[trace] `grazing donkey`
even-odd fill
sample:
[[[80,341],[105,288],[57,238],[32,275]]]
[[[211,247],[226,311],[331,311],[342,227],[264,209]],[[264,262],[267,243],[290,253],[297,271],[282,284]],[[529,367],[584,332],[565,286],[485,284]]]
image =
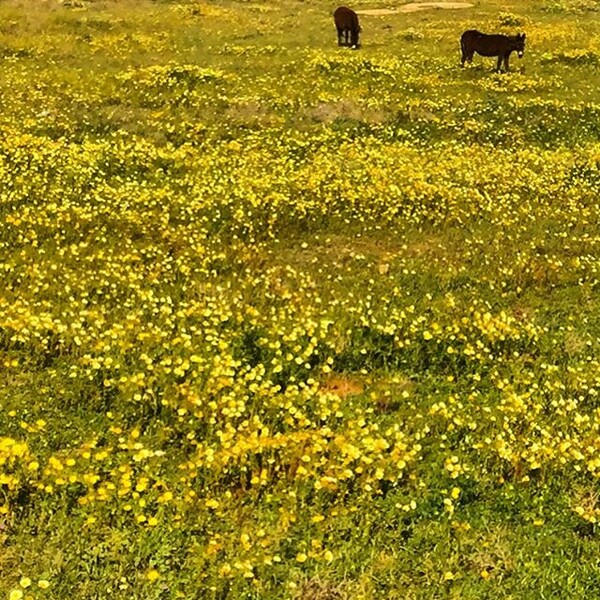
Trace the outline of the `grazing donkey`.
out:
[[[350,45],[353,49],[359,47],[359,35],[360,29],[358,15],[352,10],[344,6],[340,6],[334,11],[333,15],[338,37],[338,46],[346,46]],[[341,40],[344,36],[344,41]]]
[[[519,34],[515,36],[508,36],[499,34],[491,35],[485,34],[475,30],[467,30],[462,35],[460,40],[462,53],[461,66],[467,61],[471,63],[475,52],[485,57],[497,56],[498,59],[496,71],[501,71],[501,65],[504,61],[505,70],[509,71],[509,60],[510,54],[514,51],[518,52],[519,59],[523,57],[525,46],[525,34]]]

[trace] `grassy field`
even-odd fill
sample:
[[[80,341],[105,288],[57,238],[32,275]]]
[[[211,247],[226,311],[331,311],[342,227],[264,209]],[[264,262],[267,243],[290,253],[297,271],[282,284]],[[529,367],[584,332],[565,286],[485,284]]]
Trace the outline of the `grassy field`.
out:
[[[64,5],[55,2],[2,0],[0,15],[0,600],[292,599],[296,600],[483,598],[541,599],[597,597],[600,586],[600,211],[600,2],[593,0],[476,1],[472,8],[362,17],[362,50],[338,49],[331,14],[336,5],[323,0],[167,2],[101,0]],[[512,57],[510,74],[494,74],[495,59],[475,58],[474,66],[460,69],[459,35],[466,29],[528,34],[525,58]],[[354,9],[391,6],[360,0]]]

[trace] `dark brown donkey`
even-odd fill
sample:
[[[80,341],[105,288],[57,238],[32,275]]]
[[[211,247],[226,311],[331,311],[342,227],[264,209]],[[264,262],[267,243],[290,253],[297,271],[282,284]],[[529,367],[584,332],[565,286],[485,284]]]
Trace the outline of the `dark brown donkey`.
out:
[[[347,46],[349,45],[356,49],[359,45],[359,37],[360,29],[358,15],[352,10],[344,6],[340,6],[334,11],[333,15],[338,37],[338,46]],[[341,41],[343,37],[345,41]]]
[[[475,52],[486,57],[498,56],[497,71],[501,71],[501,65],[504,61],[505,70],[509,71],[509,57],[514,50],[518,53],[519,58],[523,57],[525,46],[525,34],[519,34],[515,36],[509,36],[498,34],[491,35],[485,34],[475,30],[467,30],[462,35],[460,40],[462,53],[461,66],[467,61],[471,63]]]

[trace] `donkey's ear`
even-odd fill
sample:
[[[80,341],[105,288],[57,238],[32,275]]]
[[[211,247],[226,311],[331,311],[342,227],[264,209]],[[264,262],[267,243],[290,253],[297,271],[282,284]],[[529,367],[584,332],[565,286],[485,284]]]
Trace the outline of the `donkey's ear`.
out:
[[[520,35],[522,36],[520,36],[522,40],[525,40],[526,36],[526,34],[524,33],[522,34]]]

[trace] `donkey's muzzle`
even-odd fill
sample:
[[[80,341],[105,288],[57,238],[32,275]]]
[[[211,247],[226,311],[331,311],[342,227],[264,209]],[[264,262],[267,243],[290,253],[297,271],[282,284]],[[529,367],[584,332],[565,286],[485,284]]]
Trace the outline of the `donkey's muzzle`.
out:
[[[523,51],[519,51],[518,53],[518,57],[521,58],[523,58],[524,53]]]

